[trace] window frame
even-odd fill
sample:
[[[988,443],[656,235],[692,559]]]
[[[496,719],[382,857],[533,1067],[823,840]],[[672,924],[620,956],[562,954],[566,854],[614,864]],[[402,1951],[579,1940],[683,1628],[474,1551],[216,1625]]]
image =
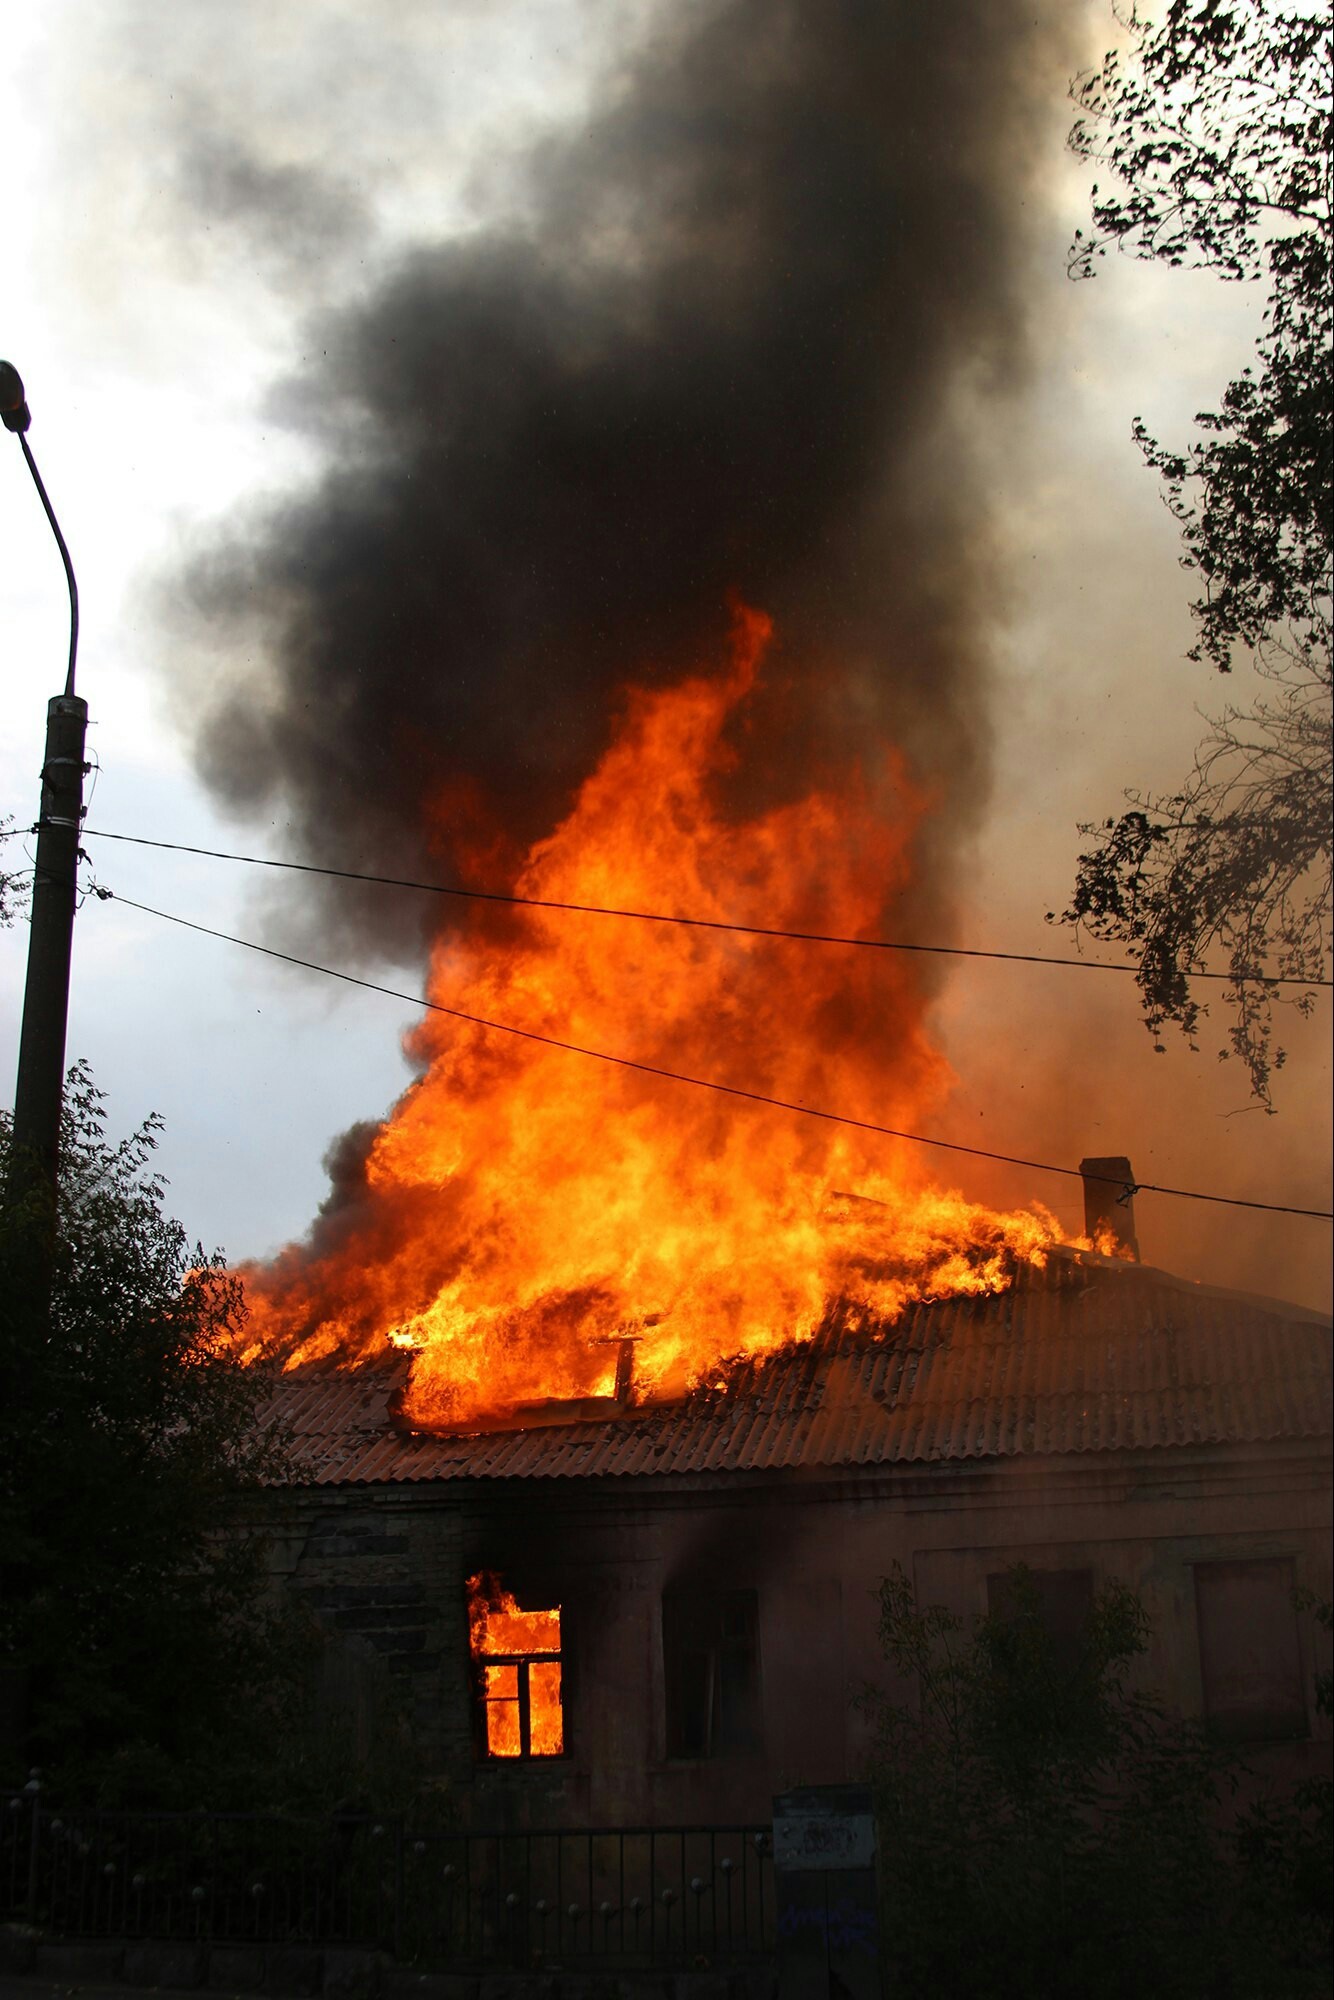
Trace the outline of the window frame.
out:
[[[478,1654],[472,1656],[477,1686],[480,1756],[484,1762],[510,1765],[531,1761],[550,1762],[568,1755],[567,1738],[566,1681],[562,1650],[520,1654]],[[560,1711],[562,1747],[556,1751],[536,1751],[531,1746],[531,1698],[528,1670],[534,1665],[552,1665],[560,1670]],[[508,1705],[512,1698],[518,1709],[520,1748],[514,1756],[490,1749],[490,1708]],[[487,1673],[491,1668],[516,1668],[516,1692],[514,1697],[489,1695],[487,1691]]]
[[[765,1730],[759,1592],[752,1586],[699,1590],[679,1586],[662,1592],[660,1616],[664,1695],[663,1736],[665,1760],[673,1764],[709,1762],[764,1755]],[[729,1657],[746,1659],[752,1687],[750,1725],[739,1740],[724,1740],[722,1727],[728,1700],[726,1662]],[[703,1684],[705,1691],[702,1738],[699,1743],[688,1743],[684,1724],[687,1711],[685,1663],[692,1658],[704,1662]],[[742,1643],[726,1629],[729,1608],[745,1604],[750,1627]]]
[[[467,1671],[468,1706],[474,1763],[495,1770],[534,1764],[552,1765],[570,1758],[570,1697],[573,1678],[568,1594],[549,1578],[537,1581],[526,1569],[517,1577],[509,1565],[475,1561],[464,1566],[464,1649]],[[555,1612],[559,1615],[558,1643],[532,1652],[474,1651],[470,1585],[475,1577],[488,1581],[509,1600],[519,1615],[538,1616]],[[537,1750],[532,1747],[532,1706],[529,1667],[554,1665],[559,1676],[559,1708],[561,1747],[557,1750]],[[490,1710],[514,1705],[518,1712],[520,1748],[511,1755],[490,1748]],[[488,1668],[512,1668],[516,1676],[513,1696],[487,1695]]]
[[[1026,1561],[1022,1565],[1037,1589],[1039,1618],[1054,1673],[1062,1684],[1073,1684],[1087,1658],[1089,1627],[1098,1593],[1099,1575],[1092,1563],[1051,1565],[1042,1568]],[[1014,1604],[1004,1602],[1012,1587],[1012,1565],[1001,1571],[987,1571],[984,1581],[987,1618],[1004,1623],[1015,1616]],[[1072,1624],[1067,1630],[1065,1621],[1051,1616],[1058,1604],[1057,1581],[1068,1589],[1078,1580],[1078,1588],[1087,1598],[1081,1608],[1081,1630],[1077,1634]]]
[[[1292,1595],[1298,1590],[1299,1561],[1291,1551],[1201,1555],[1190,1562],[1201,1717],[1208,1733],[1218,1741],[1235,1746],[1255,1747],[1291,1745],[1312,1740],[1313,1735],[1307,1647],[1304,1641],[1302,1617]],[[1210,1637],[1201,1582],[1202,1574],[1221,1580],[1223,1572],[1262,1569],[1276,1572],[1275,1582],[1284,1582],[1290,1624],[1292,1681],[1287,1727],[1280,1708],[1271,1709],[1267,1727],[1265,1712],[1257,1705],[1254,1712],[1223,1699],[1221,1686],[1225,1661],[1209,1659]]]

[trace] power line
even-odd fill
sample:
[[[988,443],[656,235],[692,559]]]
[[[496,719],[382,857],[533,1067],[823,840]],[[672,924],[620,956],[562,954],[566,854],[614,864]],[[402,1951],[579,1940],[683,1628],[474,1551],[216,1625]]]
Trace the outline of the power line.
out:
[[[510,906],[610,917],[777,939],[890,951],[1055,966],[1098,972],[1136,973],[1139,968],[1130,964],[1108,964],[1077,957],[1044,955],[809,932],[684,915],[539,898],[453,886],[217,850],[84,827],[83,833],[91,837],[268,868]],[[1334,981],[1256,976],[1255,983],[1266,986],[1292,985],[1329,988]],[[1217,972],[1191,972],[1188,978],[1232,982],[1232,974]]]
[[[899,1130],[870,1121],[782,1099],[745,1088],[699,1077],[485,1018],[287,953],[158,909],[103,888],[95,892],[101,900],[111,900],[204,935],[235,944],[259,954],[486,1029],[659,1078],[805,1116],[920,1145],[1076,1179],[1086,1178],[1079,1170]],[[1334,1211],[1323,1211],[1212,1194],[1137,1181],[1127,1193],[1147,1192],[1267,1212],[1334,1220]],[[1086,1176],[1121,1188],[1125,1184],[1109,1176]]]

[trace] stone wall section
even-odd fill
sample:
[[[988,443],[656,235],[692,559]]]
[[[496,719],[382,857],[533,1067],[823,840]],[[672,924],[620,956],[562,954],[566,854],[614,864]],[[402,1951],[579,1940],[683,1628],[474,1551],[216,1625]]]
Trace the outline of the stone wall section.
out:
[[[404,1717],[424,1769],[435,1775],[460,1777],[472,1769],[472,1738],[460,1522],[458,1507],[443,1494],[406,1487],[374,1489],[309,1489],[283,1496],[280,1524],[270,1527],[273,1570],[294,1599],[309,1609],[331,1640],[321,1671],[326,1704],[345,1711],[364,1748],[376,1707],[388,1692],[393,1709]]]
[[[1142,1597],[1153,1629],[1142,1680],[1187,1716],[1204,1707],[1195,1577],[1200,1564],[1289,1564],[1295,1584],[1322,1602],[1330,1592],[1330,1464],[1323,1440],[1236,1447],[1196,1446],[831,1472],[826,1479],[736,1477],[426,1482],[376,1488],[323,1486],[280,1495],[276,1563],[287,1586],[329,1631],[330,1704],[363,1728],[378,1684],[391,1689],[408,1728],[414,1772],[446,1781],[461,1823],[481,1828],[758,1826],[767,1819],[773,1794],[802,1784],[842,1784],[863,1774],[872,1747],[857,1691],[888,1674],[878,1635],[878,1584],[896,1562],[913,1578],[922,1601],[944,1604],[967,1620],[986,1613],[991,1579],[1020,1560],[1041,1571],[1088,1573],[1092,1590],[1118,1580]],[[479,1759],[467,1646],[465,1576],[492,1567],[527,1606],[562,1606],[565,1755],[526,1762]],[[677,1757],[666,1739],[665,1650],[660,1607],[669,1591],[705,1598],[722,1590],[754,1595],[762,1724],[757,1743],[713,1756]],[[1294,1626],[1309,1709],[1308,1734],[1254,1744],[1249,1759],[1267,1781],[1290,1782],[1328,1769],[1330,1720],[1308,1702],[1315,1675],[1328,1666],[1327,1639],[1304,1610]]]

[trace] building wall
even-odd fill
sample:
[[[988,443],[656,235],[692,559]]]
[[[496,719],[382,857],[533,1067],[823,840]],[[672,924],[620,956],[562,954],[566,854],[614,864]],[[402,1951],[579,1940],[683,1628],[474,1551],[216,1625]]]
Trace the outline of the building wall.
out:
[[[987,1577],[1022,1559],[1036,1569],[1091,1569],[1096,1584],[1117,1577],[1142,1595],[1154,1630],[1141,1678],[1187,1714],[1201,1713],[1202,1691],[1193,1566],[1208,1561],[1290,1559],[1297,1585],[1330,1596],[1330,1475],[1323,1448],[1273,1445],[985,1462],[815,1477],[498,1482],[317,1492],[300,1497],[284,1549],[289,1582],[338,1635],[380,1662],[405,1694],[424,1759],[445,1776],[476,1825],[659,1825],[766,1820],[775,1791],[860,1776],[870,1747],[858,1694],[887,1677],[877,1637],[877,1584],[896,1561],[912,1576],[919,1596],[967,1614],[987,1609]],[[464,1613],[464,1577],[477,1568],[495,1569],[527,1608],[562,1605],[567,1756],[523,1765],[478,1757]],[[712,1756],[669,1757],[661,1604],[665,1593],[755,1592],[763,1722],[762,1748]],[[1257,1769],[1287,1776],[1328,1764],[1329,1722],[1310,1713],[1311,1741],[1257,1746],[1247,1756]],[[1297,1620],[1304,1682],[1309,1689],[1322,1637],[1308,1612]]]
[[[314,1615],[328,1636],[322,1688],[334,1717],[365,1749],[383,1706],[403,1716],[429,1770],[456,1772],[470,1764],[472,1744],[466,1669],[467,1632],[460,1556],[462,1525],[458,1509],[406,1487],[303,1489],[281,1495],[277,1519],[265,1521],[274,1571],[294,1597]]]

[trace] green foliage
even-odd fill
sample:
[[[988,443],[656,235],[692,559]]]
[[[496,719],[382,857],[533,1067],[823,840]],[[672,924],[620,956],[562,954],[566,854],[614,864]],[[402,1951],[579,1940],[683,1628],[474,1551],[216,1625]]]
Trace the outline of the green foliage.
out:
[[[1183,452],[1160,447],[1137,418],[1135,435],[1168,484],[1169,504],[1184,530],[1186,564],[1202,573],[1207,591],[1194,608],[1201,632],[1194,654],[1227,671],[1233,646],[1262,647],[1277,627],[1288,626],[1299,654],[1317,649],[1328,662],[1330,604],[1331,384],[1329,346],[1334,319],[1330,282],[1334,35],[1327,10],[1254,0],[1232,7],[1215,0],[1174,0],[1160,29],[1131,12],[1121,17],[1131,40],[1129,54],[1109,53],[1100,71],[1076,81],[1081,115],[1070,134],[1072,150],[1112,171],[1112,191],[1093,189],[1094,237],[1076,233],[1070,270],[1086,277],[1109,244],[1140,259],[1208,267],[1228,281],[1267,281],[1268,295],[1257,365],[1226,387],[1219,410],[1196,418],[1207,439]]]
[[[1326,1775],[1300,1782],[1288,1800],[1259,1799],[1242,1816],[1238,1835],[1240,1852],[1254,1893],[1268,1913],[1276,1945],[1290,1956],[1293,1939],[1304,1943],[1307,1957],[1328,1959],[1334,1909],[1334,1782]],[[1310,1592],[1295,1592],[1298,1608],[1307,1608],[1328,1635],[1334,1625],[1334,1610],[1329,1601],[1317,1601]],[[1328,1668],[1315,1676],[1316,1707],[1322,1716],[1334,1714],[1334,1678]]]
[[[26,905],[28,886],[25,880],[0,865],[0,928],[6,928],[12,925],[22,913]],[[18,830],[14,827],[12,814],[0,818],[0,859],[12,859],[9,849],[3,844],[15,839]]]
[[[52,1218],[47,1188],[12,1159],[10,1119],[0,1122],[0,1548],[0,1784],[41,1768],[46,1795],[65,1802],[156,1808],[411,1811],[422,1827],[445,1822],[449,1799],[422,1774],[393,1688],[350,1658],[272,1585],[267,1561],[273,1533],[283,1525],[288,1442],[262,1421],[271,1378],[234,1358],[245,1311],[240,1283],[163,1212],[164,1182],[151,1166],[161,1122],[155,1116],[117,1145],[106,1140],[102,1096],[81,1065],[67,1079],[60,1160],[60,1199],[50,1297]]]
[[[1111,171],[1111,191],[1093,187],[1094,235],[1075,234],[1071,275],[1086,278],[1111,246],[1136,258],[1212,268],[1225,280],[1263,283],[1267,300],[1254,364],[1226,386],[1217,409],[1197,415],[1202,438],[1184,449],[1160,444],[1137,417],[1133,434],[1164,482],[1168,507],[1181,528],[1184,566],[1202,578],[1192,656],[1227,672],[1241,648],[1275,690],[1244,710],[1229,708],[1214,722],[1187,783],[1169,797],[1128,794],[1133,811],[1096,829],[1100,844],[1081,856],[1074,898],[1063,920],[1136,950],[1146,1023],[1154,1034],[1171,1021],[1193,1039],[1204,1011],[1191,992],[1191,974],[1213,950],[1225,954],[1233,1023],[1224,1053],[1241,1057],[1257,1101],[1272,1110],[1274,978],[1317,982],[1328,972],[1331,871],[1331,551],[1334,400],[1331,226],[1334,36],[1327,10],[1254,0],[1231,8],[1217,0],[1174,0],[1161,28],[1127,12],[1128,51],[1109,54],[1098,72],[1077,80],[1072,150]]]
[[[269,1599],[261,1538],[222,1532],[240,1498],[282,1468],[283,1442],[256,1421],[268,1382],[232,1359],[232,1339],[243,1309],[239,1286],[216,1257],[205,1257],[163,1212],[163,1181],[150,1168],[159,1125],[154,1118],[118,1145],[106,1140],[101,1097],[83,1068],[74,1069],[66,1093],[55,1261],[49,1303],[45,1281],[51,1222],[46,1189],[10,1172],[8,1119],[0,1127],[0,1172],[9,1191],[0,1227],[0,1662],[27,1720],[11,1729],[10,1763],[41,1765],[64,1791],[169,1804],[180,1790],[263,1759],[289,1723],[300,1685],[302,1637]]]
[[[1275,1006],[1283,1004],[1309,1015],[1316,984],[1328,976],[1331,896],[1331,785],[1329,705],[1325,688],[1281,684],[1276,700],[1246,714],[1228,708],[1206,738],[1184,787],[1170,797],[1128,794],[1132,810],[1082,832],[1099,834],[1099,844],[1080,856],[1076,888],[1064,918],[1100,941],[1129,945],[1135,955],[1144,1016],[1159,1051],[1161,1029],[1174,1022],[1196,1047],[1207,1010],[1192,983],[1192,970],[1220,956],[1229,976],[1223,994],[1232,1016],[1220,1054],[1242,1061],[1254,1099],[1271,1111],[1273,1074],[1285,1064],[1285,1051],[1274,1045]],[[1304,983],[1282,994],[1271,982],[1278,978]]]
[[[1147,1645],[1146,1615],[1134,1594],[1114,1583],[1095,1596],[1082,1647],[1072,1659],[1047,1635],[1033,1578],[1021,1567],[1010,1573],[1011,1603],[1005,1615],[968,1622],[939,1606],[919,1607],[907,1576],[897,1567],[881,1589],[881,1634],[887,1660],[917,1699],[900,1703],[877,1691],[865,1697],[878,1734],[875,1766],[882,1874],[882,1940],[889,1990],[982,1993],[1045,2000],[1049,1996],[1256,1996],[1313,1992],[1328,1955],[1328,1928],[1294,1918],[1302,1897],[1291,1871],[1294,1810],[1270,1807],[1268,1874],[1250,1865],[1267,1834],[1254,1813],[1245,1820],[1250,1849],[1227,1829],[1223,1811],[1234,1776],[1199,1730],[1167,1716],[1158,1702],[1133,1686],[1132,1669]]]

